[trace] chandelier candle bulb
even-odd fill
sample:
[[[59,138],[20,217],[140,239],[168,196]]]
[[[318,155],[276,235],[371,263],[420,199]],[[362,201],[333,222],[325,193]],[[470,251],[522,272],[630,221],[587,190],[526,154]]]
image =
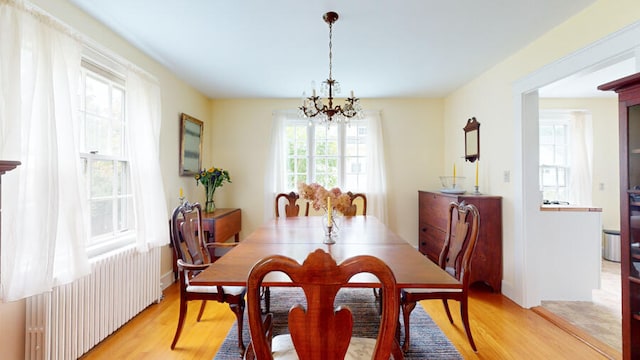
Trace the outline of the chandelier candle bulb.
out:
[[[327,199],[327,221],[327,226],[330,227],[332,226],[332,212],[331,199],[329,196]]]
[[[180,187],[179,192],[179,197],[182,198],[183,198],[183,189],[184,188]]]

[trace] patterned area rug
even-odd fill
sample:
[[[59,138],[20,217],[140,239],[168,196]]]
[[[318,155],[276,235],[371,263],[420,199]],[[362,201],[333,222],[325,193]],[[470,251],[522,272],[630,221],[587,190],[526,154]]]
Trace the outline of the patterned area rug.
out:
[[[405,359],[462,360],[461,356],[453,345],[425,312],[419,304],[411,314],[411,348],[405,355]],[[335,304],[348,305],[354,316],[354,336],[375,338],[377,334],[377,328],[379,324],[378,311],[372,289],[342,289],[339,293]],[[287,313],[290,307],[298,303],[306,304],[301,289],[271,288],[271,310],[274,314],[274,335],[286,332]],[[241,359],[237,346],[237,323],[230,330],[214,360],[236,360]],[[243,335],[246,344],[250,341],[247,316],[245,311]],[[404,339],[403,333],[400,338]]]

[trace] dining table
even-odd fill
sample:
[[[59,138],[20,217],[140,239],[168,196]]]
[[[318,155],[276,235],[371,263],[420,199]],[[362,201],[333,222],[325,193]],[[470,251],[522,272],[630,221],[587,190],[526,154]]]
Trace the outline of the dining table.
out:
[[[248,275],[254,264],[266,256],[275,255],[284,255],[302,263],[310,253],[319,248],[331,254],[338,264],[351,257],[359,255],[370,255],[381,259],[390,267],[395,275],[398,289],[407,288],[462,288],[462,284],[421,253],[416,248],[396,234],[374,216],[357,216],[341,217],[336,225],[338,228],[334,244],[325,244],[322,217],[316,216],[284,217],[276,218],[265,223],[241,241],[231,250],[191,280],[191,285],[214,286],[246,286]],[[376,288],[380,285],[376,277],[370,274],[360,274],[353,277],[347,287]],[[263,281],[263,285],[271,287],[297,286],[287,276],[279,272],[275,272],[268,275]]]

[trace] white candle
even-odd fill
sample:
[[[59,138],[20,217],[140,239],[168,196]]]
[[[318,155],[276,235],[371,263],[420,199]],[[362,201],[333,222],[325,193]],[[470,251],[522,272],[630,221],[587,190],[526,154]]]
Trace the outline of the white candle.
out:
[[[456,167],[454,162],[453,167],[453,178],[452,183],[454,188],[455,188],[456,180]]]

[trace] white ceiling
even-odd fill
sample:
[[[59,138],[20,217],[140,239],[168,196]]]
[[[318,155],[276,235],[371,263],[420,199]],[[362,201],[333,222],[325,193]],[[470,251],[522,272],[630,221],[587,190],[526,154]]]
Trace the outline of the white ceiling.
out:
[[[344,96],[352,88],[360,98],[387,97],[441,97],[461,86],[591,4],[596,0],[402,0],[354,0],[346,1],[254,0],[232,1],[194,0],[179,1],[157,0],[69,0],[211,98],[296,98],[309,89],[313,80],[318,84],[328,77],[328,26],[321,18],[326,11],[336,11],[341,16],[333,28],[333,77],[341,83]]]

